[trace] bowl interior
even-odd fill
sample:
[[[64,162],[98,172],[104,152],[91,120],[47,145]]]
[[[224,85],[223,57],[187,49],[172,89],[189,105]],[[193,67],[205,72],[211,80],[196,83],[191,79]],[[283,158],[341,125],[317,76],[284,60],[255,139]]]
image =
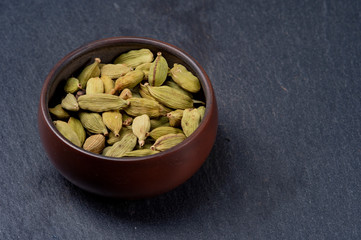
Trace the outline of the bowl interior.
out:
[[[210,81],[201,66],[191,57],[183,51],[172,45],[156,40],[144,38],[128,37],[115,37],[96,41],[79,48],[65,56],[54,68],[48,76],[42,93],[44,102],[44,111],[46,111],[46,120],[55,132],[56,130],[52,122],[48,107],[52,107],[60,103],[61,99],[64,95],[63,87],[67,79],[72,76],[77,77],[81,70],[86,66],[92,63],[96,57],[100,58],[103,63],[113,63],[114,59],[122,53],[132,50],[144,48],[148,48],[153,52],[154,56],[160,51],[167,61],[170,68],[172,68],[174,63],[178,63],[183,65],[190,71],[199,78],[202,88],[200,92],[194,95],[194,99],[201,100],[206,102],[206,110],[203,121],[208,117],[208,111],[212,104],[212,96],[213,92]],[[201,123],[196,131],[200,129],[203,123]],[[185,140],[187,140],[193,136],[191,136]]]

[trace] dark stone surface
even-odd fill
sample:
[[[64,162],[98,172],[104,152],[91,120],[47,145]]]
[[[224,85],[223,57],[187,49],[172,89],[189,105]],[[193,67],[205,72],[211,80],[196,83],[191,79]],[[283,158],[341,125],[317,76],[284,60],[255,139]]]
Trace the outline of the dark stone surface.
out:
[[[0,106],[1,117],[0,178],[0,239],[361,239],[361,147],[361,84],[361,10],[360,1],[168,1],[7,1],[0,2],[0,55],[1,83]],[[134,201],[120,201],[105,199],[86,193],[66,181],[50,163],[41,145],[37,129],[37,107],[41,87],[47,74],[55,63],[72,50],[90,41],[111,36],[145,36],[169,42],[187,51],[204,67],[214,86],[219,106],[220,122],[216,143],[206,163],[189,181],[171,192],[151,199]]]

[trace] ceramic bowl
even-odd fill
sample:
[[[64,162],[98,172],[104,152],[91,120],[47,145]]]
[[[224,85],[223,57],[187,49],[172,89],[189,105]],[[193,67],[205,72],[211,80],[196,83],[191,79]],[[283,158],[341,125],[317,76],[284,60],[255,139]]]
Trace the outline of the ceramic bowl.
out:
[[[210,153],[216,137],[218,118],[216,99],[211,83],[204,69],[188,54],[182,50],[170,44],[149,38],[129,37],[113,37],[92,42],[73,51],[60,60],[53,68],[46,78],[41,93],[38,114],[38,127],[42,143],[49,158],[58,171],[67,179],[75,185],[87,191],[100,195],[109,197],[134,199],[154,196],[171,190],[183,183],[197,171],[205,161]],[[52,101],[59,101],[56,94],[59,88],[68,78],[88,64],[96,57],[101,58],[102,62],[109,63],[122,53],[130,50],[148,48],[155,54],[160,50],[171,68],[175,62],[185,66],[199,78],[203,92],[200,97],[206,101],[206,111],[203,119],[197,130],[180,144],[166,151],[151,156],[126,158],[113,158],[91,153],[80,148],[71,143],[58,132],[53,124],[48,108]]]

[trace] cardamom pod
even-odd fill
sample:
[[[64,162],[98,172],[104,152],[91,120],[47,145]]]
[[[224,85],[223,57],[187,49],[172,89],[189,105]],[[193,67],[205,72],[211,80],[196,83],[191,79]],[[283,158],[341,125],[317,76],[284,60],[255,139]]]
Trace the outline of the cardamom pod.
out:
[[[121,140],[113,144],[113,146],[106,152],[105,156],[112,157],[121,157],[127,152],[129,152],[133,150],[136,145],[137,141],[137,137],[132,133],[130,132],[126,134],[125,134]]]
[[[106,76],[101,76],[101,78],[100,78],[103,82],[104,88],[104,92],[108,94],[110,94],[111,90],[114,88],[115,84],[114,82],[110,77]]]
[[[168,134],[172,134],[183,133],[181,129],[170,127],[160,127],[153,129],[149,134],[149,136],[155,140],[156,140],[161,137]]]
[[[69,126],[72,128],[77,135],[80,141],[81,145],[82,146],[84,142],[86,137],[86,133],[83,126],[80,121],[76,118],[72,117],[70,117],[68,121]]]
[[[163,126],[169,126],[169,121],[167,117],[166,116],[162,116],[156,119],[152,119],[150,120],[151,124],[151,129],[153,129]]]
[[[121,98],[125,100],[130,99],[128,98],[132,98],[132,93],[130,89],[126,88],[124,89],[123,89],[119,96]]]
[[[185,109],[183,113],[183,118],[182,116],[181,124],[184,134],[188,137],[198,128],[201,118],[201,116],[197,109]]]
[[[112,146],[107,146],[109,147],[105,147],[102,152],[102,155],[105,156],[107,152],[111,149]]]
[[[135,149],[137,150],[142,149],[150,149],[150,148],[154,143],[156,141],[152,140],[154,139],[148,138],[145,140],[145,144],[142,146],[138,145],[140,144],[136,145]]]
[[[151,95],[159,102],[170,108],[177,109],[181,109],[192,108],[193,106],[193,102],[191,98],[190,98],[185,94],[184,94],[180,91],[170,87],[166,86],[154,87],[147,85],[148,90]]]
[[[149,63],[144,63],[138,66],[137,66],[135,70],[138,70],[143,71],[144,75],[144,76],[143,80],[147,80],[148,79],[149,71],[151,65],[150,61]]]
[[[167,117],[169,120],[169,125],[173,127],[177,127],[181,126],[181,120],[183,115],[183,111],[185,110],[178,110],[180,109],[167,113]]]
[[[206,108],[203,106],[201,106],[197,108],[198,111],[200,115],[200,122],[203,118],[205,113]]]
[[[101,69],[101,76],[108,76],[112,79],[115,79],[120,77],[124,75],[132,70],[132,68],[124,64],[105,64]]]
[[[109,145],[113,145],[116,142],[121,140],[126,133],[131,132],[133,131],[130,129],[124,128],[123,127],[120,131],[118,136],[114,136],[116,135],[112,132],[110,132],[108,136],[106,137],[108,137],[107,142]]]
[[[133,98],[135,97],[128,99],[130,103],[129,107],[124,109],[124,110],[128,115],[135,116],[139,116],[145,114],[149,116],[151,118],[156,118],[163,115],[167,115],[166,114],[168,110],[161,105],[156,101],[150,99],[140,98]]]
[[[167,80],[164,84],[165,86],[169,86],[170,87],[178,90],[189,96],[190,98],[194,98],[193,97],[192,93],[189,92],[180,87],[177,83],[172,80]]]
[[[129,104],[129,100],[124,100],[118,96],[107,94],[102,93],[98,93],[98,94],[87,95],[83,95],[78,98],[78,102],[81,109],[87,110],[95,112],[101,112],[113,110],[118,110],[126,108]]]
[[[99,77],[100,71],[99,66],[98,66],[101,61],[99,58],[95,58],[94,62],[83,69],[81,73],[79,74],[78,78],[81,88],[85,89],[87,82],[90,78],[95,77]]]
[[[79,110],[79,106],[77,100],[73,94],[69,93],[68,93],[65,98],[61,101],[61,104],[62,108],[63,108],[70,111],[77,111]]]
[[[105,137],[101,134],[95,134],[97,135],[92,135],[85,140],[83,147],[83,149],[97,154],[100,154],[103,150],[105,146]]]
[[[138,149],[140,150],[135,150],[128,152],[127,152],[122,156],[125,157],[140,157],[152,155],[161,152],[159,151],[154,151],[150,149]]]
[[[130,67],[135,68],[140,65],[144,63],[148,63],[152,62],[154,57],[152,52],[148,49],[141,49],[139,50],[132,50],[126,53],[121,54],[120,56],[115,59],[114,64],[124,64]]]
[[[74,77],[72,77],[68,79],[64,87],[64,91],[68,93],[73,93],[80,89],[79,88],[80,84],[78,79]]]
[[[170,71],[170,75],[171,77],[179,86],[188,91],[194,93],[198,92],[200,89],[200,84],[199,79],[195,76],[182,65],[180,64],[174,64],[173,68]]]
[[[156,59],[153,62],[150,67],[148,77],[149,84],[152,86],[161,86],[166,79],[168,74],[168,65],[166,59],[163,57],[161,52],[158,52],[157,55]]]
[[[104,86],[103,81],[98,77],[94,77],[96,78],[90,78],[87,83],[86,88],[86,94],[89,95],[93,94],[104,93]]]
[[[145,87],[149,84],[146,83],[145,85],[141,84],[140,83],[139,93],[141,96],[141,97],[154,100],[156,101],[156,100],[149,92],[147,87]]]
[[[143,115],[135,117],[133,121],[132,128],[133,134],[138,137],[138,142],[141,148],[143,146],[148,135],[150,130],[150,119],[148,115],[144,114]]]
[[[158,138],[151,148],[151,150],[165,151],[175,146],[185,140],[186,136],[182,133],[177,133],[179,134],[168,134]]]
[[[116,110],[112,111],[102,112],[102,118],[104,123],[106,127],[112,131],[115,135],[115,136],[119,136],[119,131],[121,130],[122,126],[122,114],[118,111],[120,110]]]
[[[79,114],[79,118],[84,128],[88,130],[89,132],[97,134],[100,133],[107,135],[108,133],[107,129],[105,125],[102,120],[102,118],[99,113],[94,113],[80,112]]]
[[[71,116],[62,108],[61,104],[59,104],[52,108],[49,108],[49,112],[54,115],[57,119],[67,119]]]
[[[67,139],[74,144],[79,147],[81,147],[81,144],[79,139],[77,135],[71,127],[66,122],[59,120],[53,122],[58,131]]]
[[[143,79],[144,75],[142,71],[138,70],[134,70],[134,71],[129,72],[125,75],[119,78],[115,81],[115,86],[110,92],[110,94],[114,94],[118,91],[120,91],[124,89],[125,88],[133,88],[140,83]]]
[[[125,113],[122,114],[123,125],[126,126],[130,126],[132,124],[133,120],[134,119],[127,114]]]

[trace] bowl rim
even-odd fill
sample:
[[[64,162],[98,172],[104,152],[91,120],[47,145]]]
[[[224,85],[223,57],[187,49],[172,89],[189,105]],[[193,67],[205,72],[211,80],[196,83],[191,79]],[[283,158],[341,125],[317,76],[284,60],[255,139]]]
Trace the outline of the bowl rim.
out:
[[[215,101],[215,94],[210,80],[204,69],[202,67],[195,59],[183,50],[169,43],[146,37],[122,36],[106,38],[104,38],[87,43],[77,48],[66,55],[54,65],[46,77],[41,91],[40,100],[40,109],[45,122],[55,135],[71,148],[84,154],[100,159],[108,161],[135,162],[149,160],[164,156],[177,151],[191,143],[197,136],[200,132],[205,130],[207,123],[211,121],[211,116],[209,113],[213,106],[217,107]],[[97,154],[87,151],[82,148],[77,146],[64,137],[56,128],[50,115],[48,103],[50,87],[56,77],[69,62],[83,54],[94,49],[106,47],[108,45],[121,44],[124,43],[130,43],[149,44],[157,48],[162,48],[167,50],[171,54],[175,55],[180,58],[192,68],[195,72],[199,73],[198,77],[200,81],[206,101],[206,108],[204,116],[199,126],[192,134],[179,144],[165,151],[152,155],[140,157],[126,157],[122,158],[110,157],[99,154]]]

